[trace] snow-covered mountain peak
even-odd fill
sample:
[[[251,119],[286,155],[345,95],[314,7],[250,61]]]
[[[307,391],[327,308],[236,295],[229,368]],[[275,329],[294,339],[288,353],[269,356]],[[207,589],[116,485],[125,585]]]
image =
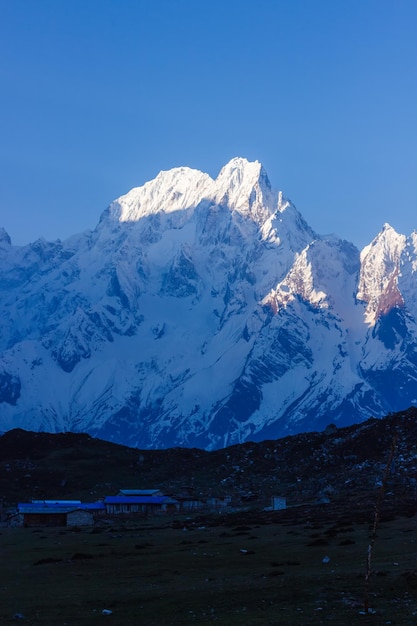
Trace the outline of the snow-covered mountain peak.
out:
[[[156,178],[120,197],[105,211],[96,229],[59,242],[36,241],[24,247],[12,246],[7,233],[0,232],[0,432],[13,427],[58,431],[79,430],[137,447],[193,446],[213,448],[243,441],[269,438],[320,428],[332,421],[344,424],[417,404],[417,233],[405,238],[387,224],[361,255],[354,246],[333,236],[322,237],[311,229],[293,204],[272,189],[262,164],[237,157],[224,166],[216,178],[185,166],[161,172]]]
[[[253,186],[258,181],[260,177],[267,177],[264,169],[262,165],[258,160],[251,162],[244,158],[240,157],[236,157],[232,159],[221,169],[219,174],[216,179],[216,182],[219,186],[224,184],[232,190],[245,185]]]
[[[9,235],[3,227],[0,227],[0,245],[4,246],[5,245],[11,245],[11,239]]]
[[[388,223],[384,223],[382,229],[372,241],[368,247],[380,248],[390,255],[397,255],[402,249],[406,240],[406,236],[398,232]]]
[[[165,171],[161,171],[156,178],[140,187],[134,188],[113,202],[109,209],[110,216],[120,222],[136,222],[142,218],[160,212],[169,213],[195,207],[204,196],[208,194],[213,182],[210,176],[197,170],[186,167],[180,167]]]
[[[131,190],[114,201],[102,216],[102,220],[108,217],[114,222],[137,222],[142,218],[158,213],[173,213],[177,211],[192,210],[204,200],[222,206],[226,206],[231,210],[252,218],[256,223],[263,223],[275,210],[284,210],[288,204],[283,202],[282,195],[272,191],[268,177],[262,165],[257,161],[251,162],[238,156],[224,166],[215,180],[205,173],[186,167],[180,167],[165,171],[161,171],[155,179]]]
[[[265,170],[259,161],[250,162],[244,158],[236,157],[223,167],[215,181],[215,189],[214,198],[218,204],[227,204],[231,210],[236,210],[244,215],[251,216],[257,223],[263,223],[278,207],[278,194],[272,191],[270,182]]]
[[[369,325],[373,325],[381,315],[386,314],[395,307],[403,307],[403,298],[398,285],[398,279],[400,272],[400,265],[401,257],[406,245],[406,236],[398,233],[386,222],[381,231],[370,244],[363,249],[360,256],[361,268],[357,295],[357,299],[367,303],[365,319]]]
[[[11,243],[11,239],[5,229],[0,227],[0,259],[6,259],[9,255],[12,248]]]
[[[350,311],[354,302],[347,298],[346,294],[352,291],[359,267],[359,253],[353,244],[333,237],[315,239],[300,252],[295,255],[293,265],[283,280],[264,299],[262,304],[267,305],[277,312],[298,298],[311,305],[312,309],[329,309],[333,315],[337,315],[341,318],[352,318]]]
[[[378,265],[382,268],[386,268],[392,271],[396,267],[398,267],[400,257],[406,244],[406,236],[398,233],[386,222],[382,229],[369,245],[364,247],[361,253],[361,262],[364,266],[370,263]]]

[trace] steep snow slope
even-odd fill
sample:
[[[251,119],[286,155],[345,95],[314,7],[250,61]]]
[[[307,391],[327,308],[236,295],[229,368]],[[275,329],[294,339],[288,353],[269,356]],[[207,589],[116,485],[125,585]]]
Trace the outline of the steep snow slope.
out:
[[[190,168],[175,168],[114,201],[103,214],[96,229],[60,242],[39,241],[21,248],[12,245],[6,232],[0,230],[0,407],[0,431],[18,426],[34,430],[81,431],[138,447],[195,446],[213,448],[248,439],[259,439],[323,427],[331,421],[346,424],[404,408],[417,401],[416,283],[417,235],[399,236],[388,224],[362,254],[352,245],[335,237],[321,237],[312,231],[297,210],[280,192],[273,191],[261,163],[235,158],[223,168],[216,179]]]

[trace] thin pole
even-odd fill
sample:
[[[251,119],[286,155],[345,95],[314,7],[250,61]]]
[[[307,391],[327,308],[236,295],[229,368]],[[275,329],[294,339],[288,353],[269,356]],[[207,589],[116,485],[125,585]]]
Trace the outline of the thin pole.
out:
[[[369,614],[369,582],[371,574],[371,568],[372,552],[376,537],[377,529],[380,518],[380,511],[386,488],[393,459],[396,451],[398,435],[396,434],[392,439],[390,452],[384,474],[383,480],[379,492],[375,507],[374,520],[367,551],[364,597],[364,612]]]

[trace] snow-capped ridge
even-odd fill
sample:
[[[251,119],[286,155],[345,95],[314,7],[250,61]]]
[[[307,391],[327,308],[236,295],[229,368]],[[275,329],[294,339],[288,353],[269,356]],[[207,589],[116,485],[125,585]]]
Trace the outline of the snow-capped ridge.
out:
[[[357,299],[366,303],[365,320],[368,325],[373,326],[381,315],[385,315],[395,307],[402,307],[404,303],[398,280],[400,273],[401,259],[406,246],[407,240],[406,236],[398,233],[386,222],[382,229],[369,245],[363,248],[360,255],[361,267],[357,295]]]
[[[383,225],[380,231],[369,244],[362,249],[361,254],[361,259],[367,256],[370,250],[378,250],[378,254],[383,254],[387,253],[390,255],[395,254],[395,250],[402,246],[406,239],[406,236],[397,232],[390,224],[386,222]]]
[[[172,212],[195,207],[211,186],[213,181],[209,175],[187,167],[180,167],[165,171],[161,171],[155,179],[146,183],[142,186],[134,188],[113,202],[109,209],[110,216],[120,222],[135,222],[146,216],[161,212]]]
[[[258,160],[251,162],[241,157],[237,157],[230,160],[220,171],[215,181],[217,187],[224,187],[230,192],[234,192],[245,193],[245,188],[250,188],[259,183],[270,190],[271,186],[265,170]]]
[[[6,245],[10,246],[12,242],[10,237],[6,230],[2,227],[0,227],[0,245]]]
[[[50,244],[41,239],[25,247],[11,247],[8,235],[0,231],[0,431],[19,426],[31,430],[80,431],[141,448],[184,446],[212,449],[247,440],[272,439],[300,431],[319,430],[330,422],[343,425],[400,410],[417,402],[417,232],[406,238],[387,224],[363,252],[333,235],[324,237],[312,231],[293,203],[272,188],[262,164],[238,157],[226,164],[214,179],[200,171],[185,167],[160,172],[156,178],[116,199],[103,214],[95,230]]]
[[[345,241],[331,237],[326,239],[316,238],[304,248],[301,252],[296,254],[293,265],[283,280],[263,299],[262,304],[269,306],[276,312],[292,303],[298,298],[307,303],[315,310],[328,309],[342,318],[349,309],[346,294],[347,289],[353,290],[355,278],[359,269],[359,252],[353,245]]]
[[[240,157],[236,157],[223,167],[214,181],[207,173],[187,167],[179,167],[160,172],[155,178],[141,186],[131,189],[128,193],[117,198],[103,214],[102,219],[110,218],[121,223],[138,222],[141,218],[160,213],[172,213],[178,211],[192,210],[204,200],[227,206],[231,211],[235,210],[246,215],[252,215],[256,221],[264,221],[279,205],[282,210],[282,196],[278,199],[277,192],[273,192],[267,175],[262,165],[257,161],[252,162]]]
[[[245,215],[250,215],[257,223],[263,223],[279,206],[279,193],[273,191],[265,170],[259,161],[250,162],[244,158],[236,157],[223,167],[215,181],[215,190],[214,197],[218,204],[227,204],[231,210],[235,210]]]

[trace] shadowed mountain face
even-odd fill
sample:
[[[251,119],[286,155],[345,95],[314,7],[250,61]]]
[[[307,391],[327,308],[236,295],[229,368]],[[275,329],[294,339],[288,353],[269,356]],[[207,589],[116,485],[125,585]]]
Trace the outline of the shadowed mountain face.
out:
[[[361,253],[352,245],[335,237],[321,237],[312,231],[292,204],[272,189],[262,165],[237,158],[225,166],[216,179],[187,167],[170,170],[113,202],[103,214],[96,229],[60,242],[39,241],[24,247],[13,247],[7,233],[0,233],[0,431],[16,428],[54,432],[77,431],[143,449],[179,446],[214,449],[249,440],[255,441],[324,428],[331,421],[341,426],[404,409],[417,402],[417,235],[399,236],[388,224]]]

